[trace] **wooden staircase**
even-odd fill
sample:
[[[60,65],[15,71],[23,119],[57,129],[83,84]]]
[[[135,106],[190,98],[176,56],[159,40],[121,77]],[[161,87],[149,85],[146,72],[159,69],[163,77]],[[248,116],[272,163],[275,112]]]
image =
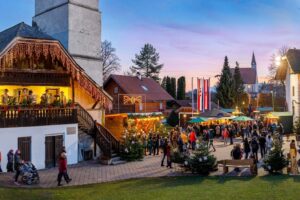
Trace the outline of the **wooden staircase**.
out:
[[[83,107],[78,104],[76,105],[77,111],[78,128],[80,129],[80,130],[93,137],[96,143],[99,147],[101,150],[102,154],[102,158],[105,158],[105,160],[112,160],[112,158],[117,156],[116,155],[120,152],[120,144],[118,140],[114,137],[112,133],[103,126],[95,121],[92,117]]]

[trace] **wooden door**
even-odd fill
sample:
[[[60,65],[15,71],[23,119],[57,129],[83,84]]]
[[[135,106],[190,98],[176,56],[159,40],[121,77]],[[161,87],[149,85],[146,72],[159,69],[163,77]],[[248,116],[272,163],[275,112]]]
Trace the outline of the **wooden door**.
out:
[[[57,166],[58,157],[63,145],[63,136],[61,135],[57,136],[47,136],[45,140],[45,164],[46,168],[49,168]]]
[[[57,162],[59,158],[59,156],[62,150],[63,144],[63,136],[61,135],[57,136],[56,135],[54,139],[55,141],[55,159],[56,163],[55,161],[55,166],[59,165],[58,164]]]
[[[21,152],[21,158],[25,161],[31,161],[31,137],[19,137],[18,140],[18,148]]]

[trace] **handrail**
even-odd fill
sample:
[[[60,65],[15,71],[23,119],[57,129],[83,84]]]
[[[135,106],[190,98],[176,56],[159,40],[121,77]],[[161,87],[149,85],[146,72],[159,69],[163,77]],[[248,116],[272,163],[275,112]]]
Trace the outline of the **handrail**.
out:
[[[112,148],[116,151],[114,152],[119,153],[120,149],[120,143],[116,137],[107,129],[105,127],[98,123],[96,123],[97,128],[108,138],[112,145]]]
[[[76,103],[78,116],[78,121],[88,128],[91,132],[95,133],[95,136],[96,142],[100,147],[103,153],[107,158],[111,158],[112,154],[112,149],[113,149],[117,152],[119,152],[119,143],[117,139],[107,130],[101,125],[95,121],[92,117],[81,105],[77,104]]]
[[[51,125],[68,124],[77,123],[77,109],[70,107],[66,107],[64,108],[35,108],[25,109],[20,108],[18,109],[0,109],[0,128],[19,127],[40,126],[47,125]]]

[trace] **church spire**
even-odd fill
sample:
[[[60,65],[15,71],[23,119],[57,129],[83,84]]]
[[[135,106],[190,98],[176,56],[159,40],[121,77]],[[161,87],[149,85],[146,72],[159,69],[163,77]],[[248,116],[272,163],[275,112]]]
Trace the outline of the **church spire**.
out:
[[[251,64],[252,68],[256,68],[256,61],[255,56],[253,51]]]

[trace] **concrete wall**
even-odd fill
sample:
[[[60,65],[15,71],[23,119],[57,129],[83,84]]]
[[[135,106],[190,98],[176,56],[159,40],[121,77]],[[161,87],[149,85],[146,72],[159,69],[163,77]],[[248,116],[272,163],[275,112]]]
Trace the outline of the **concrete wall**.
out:
[[[6,155],[10,149],[16,150],[18,147],[18,137],[31,137],[31,160],[34,165],[39,169],[45,168],[45,137],[48,136],[63,135],[64,139],[64,144],[67,150],[67,154],[68,164],[74,164],[78,162],[78,124],[66,124],[64,125],[38,126],[34,127],[9,128],[0,128],[0,150],[2,154],[2,159],[1,166],[4,171],[6,171],[7,157]],[[76,134],[67,134],[67,127],[76,127]]]

